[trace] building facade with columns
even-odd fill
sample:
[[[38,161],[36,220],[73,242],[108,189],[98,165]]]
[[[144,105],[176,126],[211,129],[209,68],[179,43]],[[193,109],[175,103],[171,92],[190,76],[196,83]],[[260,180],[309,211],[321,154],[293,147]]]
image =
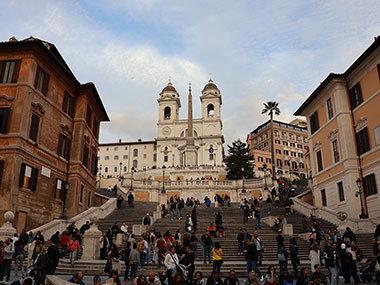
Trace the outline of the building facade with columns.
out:
[[[349,218],[356,219],[367,216],[374,221],[380,218],[380,196],[378,192],[380,188],[380,117],[378,109],[380,105],[380,37],[376,37],[373,43],[364,52],[343,74],[330,73],[326,78],[305,101],[294,114],[306,116],[308,124],[308,134],[310,145],[310,157],[312,173],[312,187],[315,206],[338,212],[343,211],[347,213]]]

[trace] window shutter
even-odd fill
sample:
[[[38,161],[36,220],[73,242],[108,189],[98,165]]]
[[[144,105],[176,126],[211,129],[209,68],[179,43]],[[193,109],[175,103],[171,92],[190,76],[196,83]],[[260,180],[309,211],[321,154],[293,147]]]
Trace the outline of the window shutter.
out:
[[[4,61],[0,61],[0,83],[3,83],[4,69]]]
[[[88,104],[87,109],[86,120],[87,124],[89,127],[90,128],[91,128],[91,124],[92,112],[91,108]]]
[[[40,118],[37,115],[33,114],[32,113],[32,118],[30,130],[29,138],[34,141],[38,140],[37,139],[38,130],[39,122]]]
[[[11,83],[17,83],[20,69],[21,61],[22,60],[16,60],[15,62],[14,71],[13,69],[12,79]]]
[[[70,159],[71,143],[71,139],[67,139],[66,142],[66,146],[65,150],[66,152],[65,157],[68,161]]]
[[[8,132],[8,127],[10,112],[11,109],[9,108],[7,108],[3,110],[4,114],[3,115],[3,121],[1,126],[0,127],[1,128],[0,132],[3,134],[7,134]]]
[[[4,169],[4,160],[0,160],[0,186],[2,181]]]
[[[32,168],[32,175],[31,180],[29,180],[30,183],[29,187],[30,185],[29,189],[33,190],[31,191],[36,191],[37,182],[38,178],[38,172],[39,172],[38,168]]]
[[[46,96],[48,95],[48,91],[49,79],[50,75],[45,72],[44,80],[42,89],[42,93]]]
[[[19,187],[22,187],[24,183],[25,166],[25,163],[22,163],[21,166],[20,172],[19,183]]]
[[[59,136],[58,145],[57,154],[60,156],[64,157],[66,155],[62,153],[61,154],[62,148],[63,136],[64,135],[60,133]]]
[[[64,98],[63,103],[62,110],[67,113],[68,110],[69,96],[68,94],[65,90],[64,94]]]
[[[55,185],[53,191],[53,198],[58,198],[56,197],[57,191],[56,193],[57,189],[58,178],[56,178],[55,181]]]
[[[34,86],[37,90],[39,78],[41,70],[40,66],[38,64],[35,78]]]

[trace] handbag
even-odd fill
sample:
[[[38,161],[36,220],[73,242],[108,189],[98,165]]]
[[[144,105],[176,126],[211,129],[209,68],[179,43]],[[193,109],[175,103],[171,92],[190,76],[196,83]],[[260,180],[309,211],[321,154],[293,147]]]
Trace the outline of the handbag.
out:
[[[187,280],[188,272],[184,266],[177,263],[174,258],[173,255],[170,254],[170,255],[172,258],[175,264],[175,270],[173,270],[173,277],[177,272],[182,273],[184,280]]]
[[[380,265],[378,261],[376,259],[375,272],[377,271],[380,271]]]

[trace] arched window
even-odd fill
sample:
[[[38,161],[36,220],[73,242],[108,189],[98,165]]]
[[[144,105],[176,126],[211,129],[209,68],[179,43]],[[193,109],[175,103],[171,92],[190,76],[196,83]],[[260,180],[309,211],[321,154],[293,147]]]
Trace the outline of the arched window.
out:
[[[138,149],[134,149],[133,152],[133,156],[136,157],[138,156]]]
[[[138,166],[138,164],[137,160],[133,160],[133,168],[135,168],[135,170]]]
[[[207,113],[209,117],[213,117],[214,115],[214,106],[213,104],[209,104],[207,107]]]
[[[108,167],[105,167],[105,171],[107,174],[108,170]]]
[[[297,162],[294,162],[293,160],[292,164],[292,168],[295,169],[297,168]]]
[[[171,115],[171,108],[167,106],[166,108],[165,106],[164,113],[164,119],[170,119]]]

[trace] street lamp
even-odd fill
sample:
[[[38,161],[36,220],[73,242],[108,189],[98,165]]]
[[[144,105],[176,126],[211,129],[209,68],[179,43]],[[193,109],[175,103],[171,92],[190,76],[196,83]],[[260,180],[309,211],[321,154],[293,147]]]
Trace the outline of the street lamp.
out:
[[[355,194],[356,197],[360,196],[361,210],[360,219],[364,219],[368,218],[368,216],[364,211],[363,199],[362,194],[363,194],[362,189],[362,182],[360,178],[359,177],[356,181],[357,187],[358,187],[358,191]]]
[[[263,164],[264,174],[265,188],[263,189],[268,190],[266,178],[267,165],[265,163]]]
[[[121,177],[122,167],[122,162],[119,163],[120,168],[119,177],[119,181],[121,181]]]
[[[174,167],[174,162],[175,156],[176,155],[172,154],[172,167]]]
[[[101,184],[102,172],[101,174],[102,168],[102,164],[100,164],[99,171],[99,188],[101,188]]]
[[[245,168],[243,167],[241,167],[242,174],[243,184],[242,189],[242,193],[246,194],[244,193],[246,193],[245,182],[245,178],[244,180],[245,176],[244,174]]]
[[[63,200],[63,212],[61,218],[61,219],[65,220],[69,219],[68,218],[66,214],[66,204],[67,192],[69,188],[69,183],[67,180],[64,184],[63,197],[62,196]]]
[[[161,193],[166,193],[165,186],[164,187],[165,175],[165,171],[166,167],[164,164],[162,167],[163,172],[162,183],[162,188]]]
[[[133,166],[131,169],[131,184],[129,190],[131,191],[135,190],[133,188],[133,174],[135,170]]]

